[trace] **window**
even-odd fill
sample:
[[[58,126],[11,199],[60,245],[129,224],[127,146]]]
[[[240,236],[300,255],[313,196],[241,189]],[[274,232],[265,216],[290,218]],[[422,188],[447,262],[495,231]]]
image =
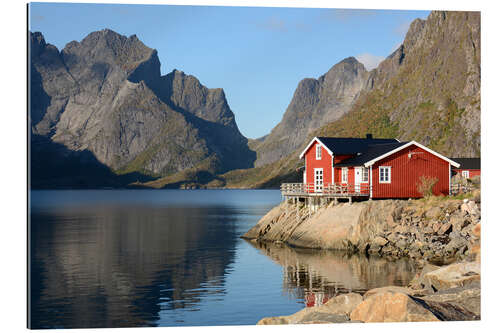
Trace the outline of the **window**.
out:
[[[465,178],[469,178],[469,170],[463,170],[462,173],[462,177]]]
[[[341,175],[341,179],[342,183],[347,183],[348,181],[348,168],[342,168],[341,171],[342,172]]]
[[[321,146],[322,145],[318,144],[316,146],[316,159],[319,160],[321,159]]]
[[[365,183],[369,181],[369,172],[368,168],[362,168],[362,179],[361,181]]]
[[[382,183],[391,183],[391,167],[387,166],[382,166],[380,167],[379,168],[379,182]]]

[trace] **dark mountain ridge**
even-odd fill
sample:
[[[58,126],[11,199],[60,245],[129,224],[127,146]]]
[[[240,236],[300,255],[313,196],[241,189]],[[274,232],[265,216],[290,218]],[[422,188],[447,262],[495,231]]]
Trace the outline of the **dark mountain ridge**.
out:
[[[106,29],[89,34],[80,42],[70,42],[59,52],[55,46],[47,43],[40,32],[30,33],[30,114],[32,138],[38,142],[31,150],[32,160],[43,164],[44,158],[36,156],[51,150],[47,143],[60,144],[70,151],[73,158],[78,160],[78,152],[92,153],[96,161],[116,175],[139,174],[147,178],[165,176],[188,170],[203,171],[211,177],[218,173],[237,168],[247,168],[253,165],[255,154],[248,148],[247,140],[239,131],[222,89],[207,89],[194,77],[176,70],[161,77],[160,64],[156,50],[146,47],[135,35],[126,37]],[[32,185],[36,187],[39,180],[46,184],[50,179],[31,178]],[[44,170],[43,165],[37,165],[38,170]],[[60,159],[64,160],[66,155],[60,155]],[[87,179],[91,179],[93,175],[89,173]],[[62,150],[54,149],[53,154]],[[40,136],[49,140],[39,140]]]

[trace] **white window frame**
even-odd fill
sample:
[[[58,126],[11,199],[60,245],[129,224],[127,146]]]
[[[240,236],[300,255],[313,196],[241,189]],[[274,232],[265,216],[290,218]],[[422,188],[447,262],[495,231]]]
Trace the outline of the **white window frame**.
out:
[[[379,169],[379,183],[391,183],[391,166],[380,166]],[[387,172],[387,180],[382,180],[383,170],[386,170]]]
[[[322,157],[321,146],[319,143],[316,146],[316,160],[321,160]]]
[[[348,169],[347,167],[343,167],[341,170],[341,182],[344,183],[348,183]]]
[[[361,183],[368,183],[369,181],[369,169],[364,167],[363,166],[362,171]],[[365,176],[366,174],[366,178],[365,180]]]
[[[461,176],[464,178],[469,178],[469,170],[462,170],[461,172]]]

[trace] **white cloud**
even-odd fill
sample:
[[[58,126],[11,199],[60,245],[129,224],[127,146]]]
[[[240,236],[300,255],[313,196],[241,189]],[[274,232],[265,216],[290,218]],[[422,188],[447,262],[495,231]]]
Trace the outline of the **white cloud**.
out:
[[[385,59],[385,57],[381,56],[379,56],[367,53],[362,54],[358,55],[355,58],[364,65],[367,70],[371,70],[375,68],[379,65],[379,63]]]

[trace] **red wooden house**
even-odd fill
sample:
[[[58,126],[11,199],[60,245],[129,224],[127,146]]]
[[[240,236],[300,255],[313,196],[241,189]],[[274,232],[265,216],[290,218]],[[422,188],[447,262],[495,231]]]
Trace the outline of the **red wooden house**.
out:
[[[305,161],[302,186],[306,192],[311,194],[339,196],[335,194],[345,194],[345,196],[366,196],[372,198],[414,198],[423,196],[417,190],[417,184],[421,176],[436,177],[438,180],[433,189],[434,195],[449,195],[451,174],[451,167],[459,167],[458,163],[414,141],[406,142],[400,142],[395,139],[374,139],[370,134],[365,138],[342,138],[316,137],[311,141],[300,155]]]
[[[460,164],[460,167],[456,167],[452,168],[452,176],[459,174],[458,175],[464,178],[470,179],[480,175],[481,173],[480,168],[481,170],[481,163],[480,158],[452,158],[452,160]]]

